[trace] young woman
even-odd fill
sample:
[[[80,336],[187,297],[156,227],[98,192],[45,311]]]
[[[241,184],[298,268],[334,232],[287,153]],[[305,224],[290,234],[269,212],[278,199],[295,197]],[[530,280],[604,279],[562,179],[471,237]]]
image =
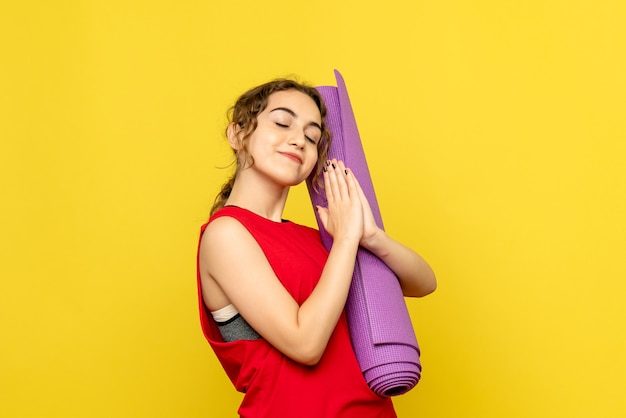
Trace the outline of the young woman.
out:
[[[232,110],[232,119],[225,132],[238,162],[235,174],[223,187],[215,202],[209,222],[203,226],[198,255],[198,272],[202,325],[205,335],[237,390],[246,393],[238,413],[243,417],[360,418],[396,416],[390,398],[381,398],[371,391],[363,378],[351,346],[344,310],[359,244],[373,252],[396,273],[405,296],[423,296],[436,290],[434,272],[418,254],[391,238],[376,225],[370,207],[354,175],[341,161],[327,161],[330,136],[324,122],[326,110],[320,95],[314,88],[287,79],[279,79],[251,89],[238,99]],[[317,208],[323,225],[334,238],[329,252],[323,246],[317,230],[281,219],[289,188],[321,173],[328,206]]]

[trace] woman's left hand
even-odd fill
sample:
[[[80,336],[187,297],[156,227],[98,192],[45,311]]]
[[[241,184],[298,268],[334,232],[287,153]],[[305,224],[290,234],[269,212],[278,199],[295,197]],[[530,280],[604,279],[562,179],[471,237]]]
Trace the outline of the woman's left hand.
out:
[[[372,246],[379,236],[385,233],[377,224],[370,205],[358,181],[355,176],[357,189],[363,210],[363,234],[359,244],[368,249]]]

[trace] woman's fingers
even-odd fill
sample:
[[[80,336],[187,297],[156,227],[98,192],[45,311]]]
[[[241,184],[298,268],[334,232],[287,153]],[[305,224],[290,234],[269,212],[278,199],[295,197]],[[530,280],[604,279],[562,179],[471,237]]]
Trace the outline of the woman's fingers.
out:
[[[350,169],[346,167],[342,161],[340,161],[339,166],[346,182],[347,189],[349,194],[353,199],[357,199],[360,201],[361,199],[359,195],[358,182],[356,178]]]
[[[326,196],[326,199],[330,205],[334,201],[333,186],[331,182],[330,176],[331,174],[329,171],[330,162],[328,160],[325,167],[324,166],[323,174],[324,184]]]
[[[335,233],[344,234],[361,237],[363,229],[363,211],[356,181],[351,171],[345,167],[344,162],[334,159],[329,161],[325,167],[324,176],[328,205],[328,209],[323,212],[324,218],[322,220],[325,228],[333,235]]]
[[[329,183],[329,189],[326,191],[330,202],[332,198],[333,201],[340,200],[344,201],[349,200],[350,196],[348,186],[346,182],[344,168],[342,163],[334,159],[329,161],[326,167],[327,169],[326,173]]]

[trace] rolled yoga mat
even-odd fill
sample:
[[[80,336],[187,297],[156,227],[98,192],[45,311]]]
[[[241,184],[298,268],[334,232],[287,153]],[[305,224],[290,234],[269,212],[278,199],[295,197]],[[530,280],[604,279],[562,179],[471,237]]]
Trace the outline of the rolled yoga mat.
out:
[[[406,393],[417,384],[421,376],[420,351],[401,289],[396,276],[381,260],[363,248],[359,248],[352,282],[346,305],[346,311],[353,348],[367,384],[379,396],[388,397]],[[383,228],[382,220],[346,87],[341,74],[335,70],[337,86],[322,86],[316,88],[322,95],[328,108],[326,123],[332,135],[329,157],[344,161],[356,176],[372,209],[374,217],[379,227]],[[325,196],[314,191],[310,180],[307,184],[313,206],[326,206]],[[326,231],[314,209],[323,243],[328,250],[331,246],[332,238]]]

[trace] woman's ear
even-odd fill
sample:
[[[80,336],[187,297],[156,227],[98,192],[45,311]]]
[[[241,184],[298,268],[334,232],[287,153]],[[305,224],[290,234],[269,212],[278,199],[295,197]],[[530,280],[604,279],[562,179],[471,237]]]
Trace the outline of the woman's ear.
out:
[[[242,139],[243,135],[243,130],[240,125],[232,121],[227,128],[227,135],[228,141],[231,147],[236,151],[240,151],[243,147]]]

